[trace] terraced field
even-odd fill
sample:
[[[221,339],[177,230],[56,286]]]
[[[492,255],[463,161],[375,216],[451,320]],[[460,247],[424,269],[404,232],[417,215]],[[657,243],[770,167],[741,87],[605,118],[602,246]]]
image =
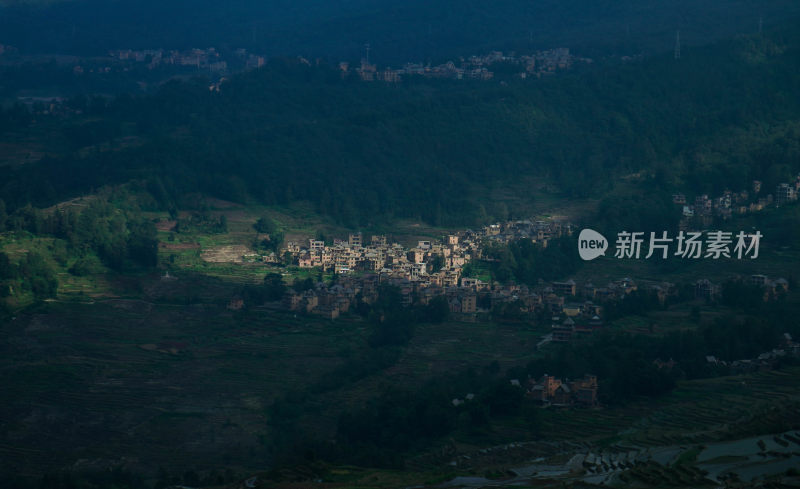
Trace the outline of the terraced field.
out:
[[[646,417],[637,422],[625,436],[626,441],[641,446],[653,446],[692,442],[699,443],[723,439],[740,438],[747,435],[782,431],[800,426],[800,419],[797,415],[800,410],[800,369],[793,368],[782,371],[771,371],[748,375],[727,377],[683,383],[678,389],[669,396],[666,403]]]
[[[0,431],[7,442],[0,448],[2,469],[37,472],[82,458],[112,465],[118,462],[113,454],[138,459],[140,464],[155,467],[166,460],[176,465],[195,464],[204,457],[219,460],[219,452],[227,450],[242,460],[263,459],[264,449],[258,437],[265,435],[265,408],[277,396],[316,377],[341,362],[338,352],[362,340],[359,328],[345,327],[329,332],[330,323],[272,313],[234,314],[217,305],[177,306],[119,299],[92,303],[49,303],[2,326],[0,385],[4,386],[3,402],[0,406]],[[43,438],[48,439],[49,449],[41,451]],[[155,345],[157,349],[142,348],[147,344]]]
[[[226,281],[180,275],[166,280],[157,275],[141,278],[140,298],[95,298],[94,302],[52,301],[30,309],[0,327],[0,385],[4,385],[4,402],[0,404],[1,469],[24,474],[70,465],[80,458],[100,467],[122,464],[150,472],[165,464],[175,471],[221,463],[263,467],[269,456],[268,408],[273,401],[289,392],[305,389],[365,347],[366,326],[359,319],[347,318],[331,321],[261,308],[237,312],[226,310],[227,300],[239,287]],[[397,364],[386,371],[334,390],[308,404],[308,425],[332,433],[339,408],[359,405],[390,382],[409,385],[442,371],[498,361],[505,367],[527,362],[533,354],[536,332],[474,323],[451,323],[420,327],[412,344]],[[41,439],[48,439],[48,450],[41,450]]]

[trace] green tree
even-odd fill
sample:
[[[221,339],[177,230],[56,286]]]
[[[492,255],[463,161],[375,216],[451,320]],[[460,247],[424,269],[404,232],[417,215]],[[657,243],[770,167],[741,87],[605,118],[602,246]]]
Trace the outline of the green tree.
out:
[[[282,297],[286,290],[286,286],[280,273],[268,273],[264,279],[264,284],[266,295],[268,300],[278,300]]]
[[[258,232],[264,234],[271,234],[276,231],[277,228],[274,222],[270,217],[266,216],[261,216],[252,227]]]
[[[402,294],[399,288],[392,286],[381,286],[377,301],[371,305],[368,319],[372,327],[372,333],[369,339],[370,345],[374,347],[389,345],[404,345],[413,337],[413,318],[409,309],[404,307]]]
[[[42,256],[31,251],[20,264],[20,274],[23,278],[25,287],[32,292],[36,299],[42,299],[55,297],[58,286],[58,281],[54,272]]]
[[[440,271],[444,265],[445,261],[443,255],[435,254],[430,260],[427,265],[428,273],[436,273]]]
[[[445,321],[449,318],[450,310],[449,305],[446,297],[442,295],[432,298],[428,304],[422,307],[421,314],[421,320],[437,324]]]
[[[6,253],[0,251],[0,279],[10,279],[16,277],[16,272],[15,268],[11,263]]]

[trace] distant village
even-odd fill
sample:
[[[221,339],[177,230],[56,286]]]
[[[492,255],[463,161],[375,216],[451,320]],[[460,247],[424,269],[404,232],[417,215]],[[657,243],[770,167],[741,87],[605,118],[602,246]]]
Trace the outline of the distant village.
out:
[[[356,67],[348,61],[341,61],[336,66],[343,79],[352,76],[366,82],[374,81],[397,83],[408,77],[462,80],[492,80],[495,76],[494,66],[519,79],[538,78],[571,68],[578,63],[592,63],[592,59],[579,57],[571,54],[569,48],[561,47],[522,55],[493,51],[487,54],[463,57],[437,65],[410,62],[397,69],[386,67],[381,68],[370,62],[368,52]],[[266,65],[268,60],[266,56],[249,52],[243,48],[223,52],[213,47],[182,50],[154,49],[120,49],[109,51],[108,56],[86,58],[66,56],[58,56],[59,63],[71,66],[76,76],[125,72],[141,67],[148,70],[206,71],[213,79],[209,86],[209,91],[218,91],[229,75],[239,71],[261,68]],[[65,101],[62,96],[46,97],[20,97],[21,102],[31,105],[38,102],[46,106],[40,112],[57,114],[68,109],[58,107]],[[0,44],[0,58],[21,63],[28,58],[20,56],[16,47]],[[298,55],[297,61],[308,66],[323,64],[323,59],[308,60]]]
[[[409,63],[398,69],[386,68],[380,69],[374,64],[370,64],[368,57],[362,59],[360,65],[352,71],[349,62],[339,62],[339,69],[343,76],[353,71],[364,81],[400,82],[405,76],[418,76],[430,78],[490,80],[494,78],[494,74],[489,68],[493,65],[502,63],[514,69],[518,78],[525,79],[529,77],[540,78],[554,73],[558,70],[567,70],[577,62],[591,63],[592,59],[576,57],[570,54],[569,48],[561,48],[539,51],[529,55],[518,56],[514,53],[506,54],[498,50],[484,55],[461,58],[456,62],[450,61],[437,65]]]
[[[491,80],[495,74],[488,68],[501,62],[518,68],[517,77],[524,79],[530,76],[538,78],[562,70],[570,69],[577,62],[591,63],[592,59],[576,57],[570,54],[569,48],[561,48],[537,51],[531,54],[518,56],[514,53],[505,54],[499,51],[494,51],[487,54],[467,57],[437,65],[417,63],[407,63],[400,69],[385,68],[379,69],[377,65],[370,63],[368,51],[357,67],[352,68],[349,61],[338,62],[338,68],[344,77],[354,72],[363,81],[399,82],[404,76],[417,76],[433,78]],[[149,50],[116,50],[109,53],[112,59],[124,62],[145,63],[148,69],[154,69],[160,66],[185,66],[220,74],[229,73],[228,64],[219,51],[212,47],[205,49],[194,49],[183,51],[157,49]],[[249,53],[243,47],[233,52],[233,61],[247,69],[260,68],[266,64],[267,58],[261,55]],[[312,65],[311,61],[303,57],[297,57],[302,64]],[[319,64],[322,60],[316,59],[313,64]]]
[[[338,62],[338,69],[343,77],[356,76],[363,81],[400,82],[403,78],[412,76],[425,78],[491,80],[495,74],[489,69],[502,63],[520,79],[537,78],[553,74],[560,70],[567,70],[577,63],[592,63],[591,59],[578,57],[571,54],[569,48],[561,47],[522,55],[494,51],[487,54],[472,56],[436,65],[409,62],[397,69],[389,67],[381,68],[370,62],[368,53],[356,67],[347,61]],[[139,50],[125,49],[108,52],[111,60],[127,70],[126,66],[139,63],[150,70],[167,67],[187,68],[205,71],[222,77],[210,85],[210,90],[219,90],[220,84],[225,81],[224,76],[240,69],[257,69],[267,64],[267,57],[249,52],[243,48],[235,49],[232,54],[224,54],[213,47],[205,49],[173,50],[155,49]],[[76,64],[73,71],[77,74],[88,72],[106,73],[112,71],[112,66],[85,67],[81,64]],[[298,55],[299,62],[308,65],[319,65],[323,60],[310,61]]]
[[[730,369],[731,373],[736,374],[749,373],[747,372],[770,370],[776,367],[783,359],[800,357],[800,343],[796,342],[790,333],[784,333],[781,343],[778,347],[766,352],[764,352],[753,358],[735,360],[727,362],[710,355],[705,356],[707,364],[714,366],[719,366]],[[664,362],[657,360],[655,364],[659,369],[671,369],[675,363],[671,358],[668,362]]]
[[[398,243],[389,243],[385,235],[372,236],[369,243],[364,243],[362,233],[350,234],[347,241],[334,240],[332,245],[311,238],[306,245],[289,241],[282,250],[297,257],[297,265],[302,268],[318,267],[324,271],[331,271],[338,276],[336,284],[330,287],[320,281],[314,289],[299,293],[289,289],[284,299],[284,305],[287,309],[322,315],[333,319],[347,310],[357,295],[367,304],[377,299],[379,285],[386,284],[398,287],[402,295],[404,304],[427,304],[435,297],[446,296],[452,314],[474,315],[487,308],[478,308],[479,300],[490,308],[494,304],[521,300],[529,307],[542,306],[548,301],[563,305],[563,297],[558,300],[553,292],[543,295],[524,286],[491,284],[477,278],[463,276],[463,268],[469,261],[483,259],[483,245],[492,242],[504,243],[517,239],[529,239],[541,246],[546,246],[549,240],[572,233],[571,225],[557,221],[533,221],[527,220],[489,225],[477,231],[468,230],[450,235],[440,242],[427,240],[419,241],[415,247],[408,249]]]
[[[573,280],[542,282],[534,286],[488,282],[464,273],[464,266],[473,261],[485,260],[484,251],[487,245],[526,239],[545,248],[550,240],[573,233],[574,228],[570,223],[554,220],[520,220],[489,225],[474,231],[467,230],[452,234],[439,241],[422,240],[409,249],[398,243],[390,243],[385,235],[374,235],[366,243],[361,233],[350,234],[347,240],[334,239],[331,245],[313,238],[304,243],[287,242],[279,254],[290,253],[299,268],[315,268],[335,274],[337,279],[332,286],[320,281],[311,289],[302,292],[289,289],[283,298],[282,306],[288,310],[318,315],[332,319],[348,312],[357,297],[366,303],[376,301],[380,285],[393,285],[400,291],[404,305],[425,305],[438,296],[446,297],[450,313],[460,320],[472,321],[504,304],[516,303],[522,313],[552,316],[552,332],[544,337],[541,343],[564,342],[602,327],[602,304],[620,300],[636,290],[648,290],[662,304],[678,293],[677,285],[662,281],[635,280],[625,277],[603,284],[577,283]],[[782,278],[770,278],[764,275],[753,275],[745,280],[764,290],[764,300],[770,300],[789,288],[788,281]],[[720,299],[722,287],[705,278],[696,281],[694,291],[695,299],[714,300]],[[262,257],[267,262],[278,262],[277,254]]]
[[[592,59],[576,57],[570,54],[569,48],[560,48],[537,51],[531,54],[518,56],[514,53],[505,54],[499,51],[494,51],[487,54],[467,57],[437,65],[417,63],[406,63],[400,69],[385,68],[379,69],[377,65],[370,63],[368,52],[357,67],[351,67],[350,62],[344,61],[338,63],[338,69],[344,76],[354,72],[363,81],[399,82],[404,76],[418,76],[432,78],[467,79],[489,80],[495,76],[488,68],[501,62],[518,69],[517,76],[524,79],[530,76],[538,78],[562,70],[568,69],[578,62],[591,63]],[[123,62],[144,63],[148,69],[154,69],[160,66],[182,66],[205,70],[210,72],[223,74],[228,72],[229,65],[220,52],[213,47],[205,49],[192,49],[183,51],[158,49],[146,50],[116,50],[109,53],[112,59]],[[266,64],[267,58],[261,55],[249,53],[243,48],[233,51],[233,61],[247,69],[260,68]],[[312,65],[311,61],[302,57],[297,57],[302,64]],[[316,59],[313,64],[319,64],[322,60]]]
[[[133,50],[129,49],[112,51],[108,53],[112,59],[124,62],[144,63],[148,69],[154,69],[160,66],[184,66],[207,70],[213,73],[224,73],[228,71],[228,63],[214,47],[204,49],[192,49],[183,51],[158,49],[142,50]],[[244,61],[246,67],[251,68],[262,66],[265,58],[247,54],[246,49],[236,49],[233,55],[238,59]]]
[[[583,378],[574,380],[562,379],[545,374],[538,380],[530,378],[523,383],[518,379],[510,379],[511,385],[524,390],[526,398],[542,406],[565,407],[594,407],[598,405],[598,377],[587,373]],[[455,408],[472,401],[476,396],[472,393],[467,393],[464,399],[456,398],[452,399],[451,403]]]
[[[554,220],[522,220],[492,224],[476,231],[468,230],[448,235],[440,241],[422,240],[409,249],[398,243],[390,243],[385,235],[372,235],[367,243],[361,233],[350,234],[347,240],[334,239],[332,243],[310,238],[307,243],[288,242],[281,252],[293,254],[300,268],[315,268],[334,273],[336,279],[331,285],[321,281],[302,293],[288,288],[279,305],[284,310],[317,315],[330,319],[346,313],[359,300],[369,304],[377,300],[380,285],[396,286],[406,306],[429,304],[436,297],[445,297],[451,317],[461,321],[476,321],[495,307],[513,303],[524,313],[544,315],[550,318],[550,327],[537,344],[538,349],[549,343],[566,343],[603,329],[603,305],[622,300],[634,291],[647,290],[662,304],[679,292],[673,283],[623,278],[598,286],[588,282],[579,284],[572,280],[539,283],[535,286],[491,283],[463,274],[465,265],[473,260],[486,260],[483,251],[489,243],[506,243],[526,238],[545,248],[550,240],[574,233],[571,223]],[[598,377],[588,374],[578,379],[566,379],[545,375],[538,379],[510,379],[511,384],[523,390],[527,398],[543,407],[598,407]],[[772,369],[784,358],[800,357],[800,345],[787,333],[780,348],[761,354],[756,358],[737,360],[729,364],[709,355],[706,359],[709,364],[722,366],[736,372]],[[763,300],[768,301],[789,289],[788,280],[757,274],[740,279],[763,290]],[[706,279],[700,279],[694,283],[694,299],[716,300],[720,298],[722,287]],[[672,370],[676,361],[656,359],[652,364],[660,370]],[[450,402],[455,407],[471,402],[475,394],[466,394],[463,399],[455,398]]]
[[[743,190],[739,192],[734,192],[727,190],[721,195],[714,197],[710,197],[706,194],[697,196],[691,205],[684,194],[673,194],[672,199],[673,203],[682,209],[681,229],[685,230],[695,225],[710,226],[715,216],[724,219],[730,219],[734,214],[741,215],[760,211],[771,206],[778,207],[797,200],[800,192],[800,175],[798,175],[793,182],[786,182],[778,184],[773,193],[762,195],[762,181],[753,180],[751,191]]]

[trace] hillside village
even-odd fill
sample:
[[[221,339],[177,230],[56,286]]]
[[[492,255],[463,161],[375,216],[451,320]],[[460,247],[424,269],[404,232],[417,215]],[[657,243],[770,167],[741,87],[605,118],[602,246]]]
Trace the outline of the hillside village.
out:
[[[368,52],[356,68],[352,68],[349,61],[338,62],[338,69],[344,75],[355,74],[363,81],[399,82],[404,76],[418,76],[432,78],[491,80],[495,74],[488,68],[501,62],[513,68],[519,78],[540,77],[552,74],[559,70],[565,70],[580,62],[591,63],[591,59],[578,57],[571,54],[569,48],[561,47],[518,56],[514,53],[504,53],[500,51],[493,51],[487,54],[461,57],[457,60],[436,65],[408,62],[398,69],[388,67],[379,69],[377,64],[370,63]],[[232,66],[240,66],[246,69],[260,68],[266,64],[267,58],[262,55],[250,53],[244,48],[235,49],[231,54],[224,54],[213,47],[205,49],[196,48],[182,51],[158,49],[140,50],[124,49],[109,52],[109,57],[116,62],[125,65],[142,64],[150,70],[166,66],[188,67],[220,74],[229,73]],[[311,61],[302,57],[297,57],[302,64],[311,65]],[[315,60],[313,64],[319,64],[321,60]],[[75,68],[82,72],[83,68],[79,66]]]
[[[514,72],[518,78],[523,79],[530,77],[540,78],[547,75],[552,75],[558,70],[570,69],[577,62],[592,63],[592,59],[576,57],[570,54],[569,48],[562,47],[548,50],[537,51],[532,54],[518,56],[514,53],[505,54],[500,51],[494,51],[484,55],[459,58],[457,62],[451,61],[437,65],[417,63],[406,63],[402,68],[396,69],[388,68],[378,69],[377,65],[370,63],[368,57],[363,58],[357,68],[351,69],[349,62],[339,62],[339,69],[343,76],[354,71],[362,81],[400,82],[405,76],[418,76],[430,78],[490,80],[494,78],[494,72],[489,70],[492,65],[504,64],[506,69]]]
[[[527,220],[489,225],[477,231],[468,230],[450,235],[440,242],[427,240],[419,241],[415,247],[408,249],[398,243],[389,243],[385,235],[372,236],[368,244],[364,242],[362,233],[350,234],[347,241],[336,240],[329,246],[323,241],[311,239],[306,246],[292,241],[285,245],[284,251],[296,256],[300,268],[318,267],[325,271],[332,271],[338,278],[337,283],[329,289],[324,283],[318,283],[315,289],[299,293],[290,290],[283,302],[289,310],[301,310],[334,318],[347,310],[357,294],[368,304],[376,299],[379,285],[385,284],[399,287],[406,305],[429,303],[434,297],[447,296],[451,313],[471,315],[479,312],[478,299],[495,303],[528,300],[531,306],[543,303],[540,296],[533,297],[526,286],[502,286],[485,282],[477,278],[463,276],[463,267],[471,261],[483,259],[483,245],[492,242],[506,243],[516,239],[530,239],[541,246],[547,246],[548,240],[573,233],[571,225],[556,221],[531,221]]]
[[[488,282],[464,273],[464,266],[473,261],[490,260],[484,253],[487,246],[526,239],[545,248],[551,240],[574,234],[573,224],[558,220],[521,220],[492,224],[476,230],[467,230],[448,235],[442,241],[422,240],[410,248],[389,241],[385,235],[372,235],[367,243],[361,233],[351,233],[346,240],[334,239],[331,244],[312,238],[306,243],[288,242],[281,251],[281,255],[289,253],[300,268],[317,268],[336,277],[334,283],[317,282],[310,290],[298,291],[289,288],[280,304],[287,310],[312,314],[334,319],[348,312],[358,300],[368,304],[377,300],[380,286],[394,286],[399,290],[404,306],[429,304],[435,298],[445,296],[451,316],[459,320],[470,322],[512,303],[520,313],[551,319],[551,333],[544,336],[539,346],[551,342],[566,342],[603,327],[603,305],[619,301],[637,290],[645,291],[662,305],[680,293],[676,284],[664,281],[634,279],[627,277],[596,285],[590,281],[579,283],[572,279],[548,282],[541,281],[533,287],[525,284]],[[787,279],[755,274],[742,280],[747,284],[761,288],[764,301],[772,300],[790,288]],[[721,299],[722,285],[702,277],[693,284],[694,299],[714,301]]]
[[[682,210],[682,217],[680,223],[681,229],[685,230],[695,225],[710,226],[714,217],[728,219],[735,215],[741,215],[760,211],[771,206],[779,207],[797,200],[800,193],[800,175],[798,175],[793,182],[785,182],[777,184],[774,194],[770,193],[765,195],[762,192],[762,182],[758,180],[753,180],[751,191],[743,190],[739,192],[724,191],[722,195],[710,198],[708,194],[698,195],[690,205],[685,194],[672,194],[672,202]]]
[[[438,64],[407,62],[401,68],[381,67],[370,61],[368,54],[356,65],[344,60],[335,65],[342,78],[354,77],[364,82],[377,81],[396,83],[408,77],[416,77],[461,80],[493,80],[497,70],[492,71],[493,66],[519,79],[539,78],[570,69],[578,63],[592,63],[591,59],[574,56],[566,46],[521,55],[493,51],[487,54],[464,57]],[[180,50],[154,49],[120,49],[109,51],[107,56],[88,58],[77,58],[66,61],[72,66],[73,74],[79,76],[125,72],[142,68],[151,71],[156,70],[205,72],[214,77],[209,86],[210,91],[218,91],[229,75],[241,71],[262,68],[267,64],[269,57],[240,48],[230,51],[209,47]],[[298,55],[297,61],[307,66],[325,64],[321,59],[310,60]],[[0,45],[0,56],[17,52],[13,47]],[[47,101],[58,101],[58,97],[47,97]]]

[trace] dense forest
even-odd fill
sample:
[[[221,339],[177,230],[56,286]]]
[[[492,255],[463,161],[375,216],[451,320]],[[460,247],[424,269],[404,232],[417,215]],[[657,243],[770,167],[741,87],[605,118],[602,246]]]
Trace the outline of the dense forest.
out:
[[[240,203],[283,204],[305,199],[341,223],[353,227],[398,217],[420,218],[432,224],[461,225],[508,217],[508,205],[492,205],[492,192],[497,188],[510,188],[521,206],[534,198],[530,188],[548,182],[561,196],[629,198],[615,190],[633,174],[641,190],[655,198],[675,190],[696,193],[748,188],[752,179],[761,179],[769,189],[800,171],[800,101],[791,94],[800,83],[798,29],[786,29],[763,36],[752,36],[698,50],[678,60],[666,56],[630,63],[610,64],[536,81],[510,79],[485,83],[407,79],[396,85],[363,83],[326,65],[310,66],[291,59],[274,59],[264,68],[235,77],[213,92],[202,79],[168,82],[155,96],[121,96],[111,99],[77,97],[69,101],[82,114],[54,124],[60,129],[48,136],[63,142],[62,150],[31,165],[6,169],[0,193],[10,210],[26,205],[43,206],[110,184],[139,181],[152,208],[187,207],[187,197],[199,192]],[[6,138],[18,138],[48,124],[45,116],[27,119],[14,107],[1,112]],[[653,206],[636,206],[629,212],[653,214]],[[630,215],[630,220],[651,220],[651,216]]]

